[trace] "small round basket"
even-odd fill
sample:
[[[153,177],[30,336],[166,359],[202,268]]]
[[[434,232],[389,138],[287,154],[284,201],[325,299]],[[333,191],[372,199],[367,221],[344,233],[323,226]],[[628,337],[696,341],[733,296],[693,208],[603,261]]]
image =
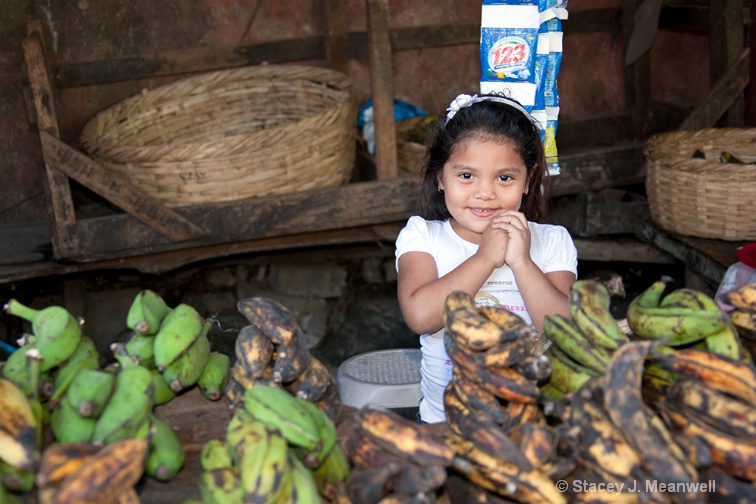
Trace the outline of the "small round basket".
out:
[[[351,79],[342,73],[324,68],[295,65],[261,65],[206,73],[183,79],[131,97],[99,113],[86,124],[81,136],[81,144],[86,153],[107,168],[123,173],[135,186],[169,206],[177,206],[238,200],[246,197],[285,193],[339,185],[348,181],[355,163],[357,106]]]
[[[679,131],[660,134],[648,140],[645,150],[647,173],[646,186],[651,216],[656,223],[667,230],[684,235],[733,241],[756,240],[756,220],[753,207],[756,196],[756,153],[756,129],[730,128],[713,128],[693,131]]]

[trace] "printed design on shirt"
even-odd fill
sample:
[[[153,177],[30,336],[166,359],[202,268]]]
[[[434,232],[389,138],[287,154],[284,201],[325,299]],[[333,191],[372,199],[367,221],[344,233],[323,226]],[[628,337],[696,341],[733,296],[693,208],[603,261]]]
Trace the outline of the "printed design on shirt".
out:
[[[497,297],[490,293],[479,291],[475,296],[475,300],[476,306],[480,307],[485,306],[498,306],[506,310],[511,311],[527,311],[525,305],[509,305],[501,303]]]

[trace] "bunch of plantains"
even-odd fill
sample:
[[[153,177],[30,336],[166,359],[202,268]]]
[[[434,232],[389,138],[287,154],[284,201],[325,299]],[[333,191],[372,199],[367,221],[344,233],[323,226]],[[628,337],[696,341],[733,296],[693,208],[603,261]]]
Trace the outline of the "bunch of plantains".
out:
[[[334,421],[341,405],[337,384],[324,363],[311,353],[294,313],[276,300],[265,297],[241,298],[236,305],[239,311],[250,323],[240,329],[235,344],[235,362],[231,368],[229,381],[225,390],[225,398],[230,407],[236,407],[244,403],[244,392],[261,384],[282,388],[292,395],[315,404]]]
[[[154,414],[154,407],[169,401],[180,392],[197,385],[209,400],[220,400],[229,376],[229,356],[210,351],[207,333],[212,321],[203,319],[192,306],[182,304],[170,309],[158,294],[145,289],[135,297],[127,315],[128,338],[111,345],[112,357],[100,356],[92,338],[82,333],[81,323],[62,306],[51,306],[37,311],[12,298],[4,307],[7,313],[28,320],[32,329],[18,342],[21,346],[2,363],[2,382],[8,390],[17,389],[19,393],[2,394],[3,400],[11,402],[1,408],[0,463],[3,490],[19,494],[37,489],[53,502],[98,502],[97,495],[102,495],[102,502],[115,501],[114,493],[97,485],[125,491],[144,475],[163,481],[171,481],[185,465],[184,447],[173,428]],[[93,456],[122,458],[128,454],[129,462],[142,461],[138,470],[128,464],[98,462],[91,467],[86,478],[77,472],[74,484],[64,478],[74,475],[74,469]],[[86,485],[93,493],[84,498],[71,488]],[[49,476],[48,451],[55,457],[55,477]],[[43,447],[43,431],[47,426],[51,435]],[[120,475],[132,483],[124,486],[117,482]],[[31,418],[22,413],[29,409]],[[120,448],[109,449],[116,442]]]
[[[242,404],[237,407],[228,425],[225,439],[209,439],[203,447],[201,455],[202,475],[199,483],[202,502],[206,504],[229,504],[249,502],[272,503],[317,503],[334,497],[337,488],[345,479],[349,470],[348,461],[338,443],[335,425],[327,415],[312,402],[292,395],[282,388],[262,383],[245,390]]]

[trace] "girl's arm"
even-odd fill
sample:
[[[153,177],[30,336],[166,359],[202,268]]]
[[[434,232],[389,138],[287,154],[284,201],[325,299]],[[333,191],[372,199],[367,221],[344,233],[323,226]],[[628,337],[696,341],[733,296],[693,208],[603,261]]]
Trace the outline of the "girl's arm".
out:
[[[532,262],[518,265],[517,269],[513,269],[515,280],[533,324],[538,331],[542,332],[544,319],[547,314],[561,314],[569,317],[569,289],[577,278],[571,271],[557,271],[544,274],[536,264]]]
[[[407,252],[398,259],[398,299],[404,319],[409,328],[417,334],[433,333],[443,327],[443,310],[446,298],[452,291],[461,290],[474,296],[497,266],[483,254],[476,254],[460,264],[457,268],[439,279],[436,264],[432,256],[424,252]]]

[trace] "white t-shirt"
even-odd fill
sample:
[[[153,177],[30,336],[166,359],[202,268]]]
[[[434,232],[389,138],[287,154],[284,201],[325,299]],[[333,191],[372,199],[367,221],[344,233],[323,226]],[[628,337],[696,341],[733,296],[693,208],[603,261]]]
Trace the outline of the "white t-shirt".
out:
[[[412,216],[399,234],[396,243],[396,261],[397,271],[399,257],[406,252],[425,252],[431,255],[436,263],[439,278],[453,270],[477,251],[478,245],[464,240],[453,230],[449,221],[428,221],[418,216]],[[443,393],[452,376],[453,362],[448,356],[444,345],[443,329],[435,333],[420,335],[421,355],[421,392],[420,413],[423,420],[430,423],[445,422],[443,407]],[[531,238],[530,258],[544,272],[569,271],[577,275],[577,251],[568,230],[561,226],[528,222]],[[475,299],[478,306],[497,305],[514,312],[530,323],[530,319],[510,268],[505,265],[494,271],[476,295]]]

